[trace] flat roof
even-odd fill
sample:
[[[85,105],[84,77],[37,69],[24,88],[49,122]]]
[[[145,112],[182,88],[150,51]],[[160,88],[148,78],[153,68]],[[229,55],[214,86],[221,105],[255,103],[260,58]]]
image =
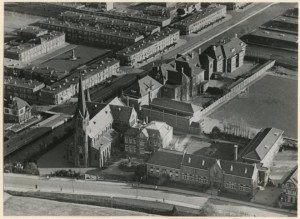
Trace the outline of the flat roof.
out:
[[[60,17],[63,19],[68,19],[68,18],[74,21],[81,21],[88,22],[92,24],[95,24],[100,25],[103,27],[108,27],[106,28],[115,27],[122,28],[123,31],[134,31],[145,32],[152,31],[156,29],[160,29],[160,27],[153,25],[140,23],[136,22],[117,19],[110,18],[97,15],[93,15],[75,12],[70,11],[66,11],[66,12],[61,13]]]
[[[47,67],[55,69],[58,71],[67,71],[69,72],[74,69],[92,60],[109,52],[109,50],[106,50],[88,46],[80,45],[74,49],[75,51],[75,56],[78,58],[74,61],[69,58],[72,56],[72,49],[65,52],[59,55],[54,57],[47,61],[42,63],[43,64],[36,65],[40,68],[47,68]]]
[[[251,35],[256,36],[268,38],[279,40],[287,41],[291,42],[298,43],[298,37],[294,35],[290,34],[284,33],[268,30],[267,30],[258,29],[252,33],[251,34]]]
[[[177,29],[170,28],[166,28],[161,31],[162,32],[156,33],[130,46],[122,50],[117,52],[116,54],[129,56],[134,54],[144,49],[157,42],[158,41],[160,41],[165,38],[172,34],[179,33],[179,30]]]
[[[217,5],[213,7],[204,8],[200,11],[193,14],[174,24],[175,26],[178,25],[188,26],[194,24],[194,23],[207,17],[213,13],[214,13],[223,9],[227,7],[223,5]]]
[[[48,32],[48,30],[40,28],[41,27],[33,26],[25,26],[27,27],[22,27],[16,32],[20,33],[27,32],[25,33],[38,34]]]
[[[81,31],[85,31],[97,33],[105,35],[110,35],[125,38],[132,39],[136,40],[135,39],[143,38],[143,36],[136,32],[130,32],[130,33],[123,31],[119,30],[117,31],[110,28],[106,28],[97,26],[90,26],[86,25],[86,24],[63,21],[51,18],[43,21],[38,22],[38,24],[43,24],[48,25],[48,24],[65,28],[78,30]]]
[[[10,76],[4,76],[4,85],[8,85],[20,87],[33,89],[39,86],[44,86],[44,83],[34,80],[29,80],[21,79],[16,77]]]
[[[285,23],[296,24],[298,24],[298,19],[293,17],[279,16],[275,18],[274,17],[273,21],[277,21]]]

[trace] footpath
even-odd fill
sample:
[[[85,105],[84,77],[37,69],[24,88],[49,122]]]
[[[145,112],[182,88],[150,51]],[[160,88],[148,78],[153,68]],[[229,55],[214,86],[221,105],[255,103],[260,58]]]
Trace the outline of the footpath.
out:
[[[199,192],[173,188],[161,186],[157,187],[153,185],[140,184],[132,183],[132,188],[148,189],[150,190],[165,191],[177,194],[181,194],[186,195],[197,197],[203,197],[208,199],[222,201],[225,203],[227,202],[245,206],[258,208],[261,209],[284,213],[293,214],[297,215],[297,211],[270,207],[268,206],[264,206],[257,204],[249,202],[222,197]],[[185,203],[179,202],[172,200],[147,197],[135,195],[114,194],[113,196],[108,193],[97,191],[92,194],[88,194],[84,191],[77,190],[79,191],[68,192],[64,191],[60,193],[71,194],[91,195],[108,196],[112,198],[116,197],[127,198],[138,200],[141,200],[157,202],[176,205],[195,209],[199,209],[202,206]],[[56,181],[70,181],[71,184],[72,179],[58,178],[49,178],[37,176],[24,175],[18,174],[8,174],[4,173],[4,178],[6,174],[7,175],[12,176],[18,178],[29,178],[39,180],[44,180],[46,179]],[[120,182],[92,181],[76,180],[76,182],[87,183],[107,184],[111,184],[123,186],[128,186],[128,183]],[[6,187],[4,184],[4,190],[21,191],[25,192],[30,190],[31,192],[36,191],[35,189],[21,188],[7,185]],[[54,192],[50,189],[43,189],[43,192]]]

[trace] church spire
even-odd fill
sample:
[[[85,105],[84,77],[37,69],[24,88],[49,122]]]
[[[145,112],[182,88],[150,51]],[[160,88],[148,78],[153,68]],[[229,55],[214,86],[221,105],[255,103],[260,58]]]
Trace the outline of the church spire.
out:
[[[77,114],[79,114],[80,113],[82,117],[85,117],[86,116],[86,112],[87,112],[85,96],[82,82],[82,77],[80,73],[79,82],[79,86],[78,99]]]

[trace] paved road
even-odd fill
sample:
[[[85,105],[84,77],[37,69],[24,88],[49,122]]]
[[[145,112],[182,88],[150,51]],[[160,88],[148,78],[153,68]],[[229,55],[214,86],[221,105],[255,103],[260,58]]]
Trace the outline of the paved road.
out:
[[[197,193],[197,196],[193,195],[196,192],[191,192],[185,191],[186,194],[167,191],[156,190],[140,188],[138,189],[132,188],[131,184],[122,183],[102,182],[75,181],[59,179],[44,179],[37,177],[27,176],[12,174],[4,174],[4,189],[19,190],[35,190],[35,185],[38,185],[38,187],[41,191],[60,192],[60,188],[62,188],[62,192],[73,193],[83,194],[100,195],[116,197],[123,197],[136,198],[154,201],[156,200],[161,201],[165,198],[165,202],[198,209],[205,204],[208,200],[212,200],[205,194]],[[215,204],[222,206],[222,209],[226,209],[229,211],[235,210],[237,206],[243,208],[245,212],[246,212],[252,215],[255,209],[255,216],[291,216],[291,213],[282,212],[265,209],[257,209],[252,206],[246,206],[233,201],[231,202],[227,200],[225,205],[223,201],[213,200]]]

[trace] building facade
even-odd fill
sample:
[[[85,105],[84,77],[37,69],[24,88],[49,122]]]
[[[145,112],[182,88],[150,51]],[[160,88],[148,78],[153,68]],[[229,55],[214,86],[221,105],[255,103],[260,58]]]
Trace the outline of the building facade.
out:
[[[69,101],[72,97],[78,93],[79,86],[78,85],[79,74],[83,75],[82,76],[84,90],[85,89],[91,88],[98,84],[103,83],[108,79],[112,77],[113,74],[118,74],[120,65],[118,60],[106,58],[106,59],[101,61],[101,63],[95,63],[91,65],[83,67],[75,73],[65,78],[64,79],[42,89],[40,93],[41,98],[40,99],[41,103],[48,104],[60,104]]]
[[[82,78],[80,76],[79,81],[78,105],[75,117],[75,129],[73,143],[69,145],[68,152],[68,160],[77,167],[97,167],[102,168],[111,156],[111,148],[119,144],[119,134],[113,130],[114,116],[118,115],[111,109],[119,108],[124,110],[124,104],[117,98],[114,99],[107,104],[92,102],[86,102]],[[132,120],[137,120],[130,115],[128,123],[131,124]],[[119,115],[116,120],[120,120]],[[113,104],[116,107],[111,108]]]
[[[14,97],[18,97],[29,103],[29,104],[38,103],[40,99],[40,90],[45,87],[45,84],[34,80],[26,80],[11,76],[4,76],[4,97],[8,100],[12,99]]]
[[[206,28],[212,24],[226,17],[226,6],[220,5],[213,5],[203,9],[200,11],[193,14],[174,24],[174,28],[175,28],[179,29],[181,34],[184,35],[188,35],[202,30]]]
[[[124,133],[125,145],[125,152],[129,154],[139,155],[143,155],[147,153],[150,153],[159,149],[160,148],[164,148],[168,146],[173,138],[173,128],[165,123],[162,122],[153,121],[148,124],[144,125],[139,125],[130,129]]]
[[[65,43],[65,34],[61,32],[53,31],[51,32],[43,35],[31,40],[27,41],[27,43],[15,44],[11,44],[13,45],[6,44],[6,49],[5,47],[4,55],[6,58],[15,59],[24,62],[28,62],[43,54],[45,54],[55,49],[62,47]]]
[[[40,27],[50,30],[56,30],[64,32],[66,35],[66,41],[74,43],[83,43],[98,46],[103,46],[103,45],[119,47],[123,48],[131,45],[145,38],[140,34],[136,32],[127,32],[119,30],[114,30],[110,28],[100,27],[95,25],[91,26],[81,23],[77,23],[55,20],[57,19],[48,19],[44,21],[40,21],[36,24]]]
[[[32,118],[31,111],[31,106],[25,101],[17,97],[15,97],[10,100],[4,100],[4,122],[7,123],[17,123],[21,124]]]
[[[281,193],[279,202],[279,206],[282,207],[296,208],[297,206],[297,202],[298,180],[297,181],[298,172],[297,165],[294,169],[289,172],[285,174],[281,180]]]
[[[235,35],[235,37],[230,39],[224,39],[219,42],[216,44],[211,46],[201,53],[200,57],[201,61],[202,59],[206,64],[203,66],[209,69],[204,69],[208,71],[209,71],[209,76],[212,69],[213,72],[223,72],[230,73],[234,71],[240,67],[244,64],[244,60],[246,49],[246,44],[242,41]]]
[[[165,50],[168,47],[172,46],[176,44],[180,37],[179,31],[175,29],[167,28],[160,32],[152,35],[146,39],[140,41],[122,50],[117,52],[116,55],[117,59],[119,59],[121,64],[124,65],[129,66],[133,66],[144,61],[158,53]]]

